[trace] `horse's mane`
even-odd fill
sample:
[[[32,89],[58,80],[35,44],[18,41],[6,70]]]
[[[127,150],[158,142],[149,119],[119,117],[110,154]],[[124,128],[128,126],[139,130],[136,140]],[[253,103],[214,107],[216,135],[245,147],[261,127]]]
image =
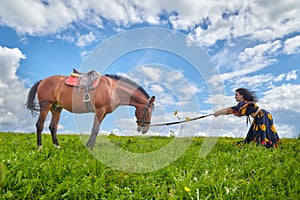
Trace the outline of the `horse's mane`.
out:
[[[106,74],[103,76],[107,76],[107,77],[122,81],[131,85],[141,92],[148,98],[150,98],[149,94],[139,85],[131,80],[127,78],[123,77],[119,75],[111,74]]]

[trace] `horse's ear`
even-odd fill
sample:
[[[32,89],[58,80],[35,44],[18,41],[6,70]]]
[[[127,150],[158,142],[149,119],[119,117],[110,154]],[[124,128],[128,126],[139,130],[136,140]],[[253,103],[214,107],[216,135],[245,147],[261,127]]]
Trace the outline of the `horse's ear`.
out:
[[[151,104],[153,104],[155,100],[155,96],[152,96],[149,102]]]

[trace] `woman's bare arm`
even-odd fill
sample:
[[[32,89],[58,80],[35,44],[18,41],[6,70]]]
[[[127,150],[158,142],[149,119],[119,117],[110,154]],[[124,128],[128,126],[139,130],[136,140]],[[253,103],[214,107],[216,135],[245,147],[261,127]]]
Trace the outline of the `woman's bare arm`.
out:
[[[215,112],[214,115],[216,117],[220,115],[225,115],[232,114],[233,113],[233,109],[231,107],[227,107],[229,108],[222,109]]]

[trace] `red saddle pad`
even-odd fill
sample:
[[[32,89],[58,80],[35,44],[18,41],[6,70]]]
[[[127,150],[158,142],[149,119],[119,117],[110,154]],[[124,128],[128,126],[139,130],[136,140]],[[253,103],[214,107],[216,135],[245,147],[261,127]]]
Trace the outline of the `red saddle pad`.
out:
[[[67,85],[77,87],[81,87],[79,84],[79,78],[75,76],[72,76],[72,75],[68,77],[67,78],[65,82]],[[96,88],[99,82],[100,78],[97,78],[93,83],[93,87]]]
[[[69,76],[66,80],[65,82],[67,85],[79,87],[79,82],[78,77],[73,76]]]

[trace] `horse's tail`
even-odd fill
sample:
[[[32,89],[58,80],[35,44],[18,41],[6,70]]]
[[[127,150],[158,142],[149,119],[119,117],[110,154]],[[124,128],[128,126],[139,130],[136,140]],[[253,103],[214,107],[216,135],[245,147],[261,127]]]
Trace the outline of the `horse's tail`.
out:
[[[30,110],[33,116],[37,115],[37,114],[40,110],[39,105],[35,102],[35,98],[37,90],[38,87],[42,80],[39,80],[41,81],[36,82],[31,88],[28,94],[26,105],[27,109]]]

